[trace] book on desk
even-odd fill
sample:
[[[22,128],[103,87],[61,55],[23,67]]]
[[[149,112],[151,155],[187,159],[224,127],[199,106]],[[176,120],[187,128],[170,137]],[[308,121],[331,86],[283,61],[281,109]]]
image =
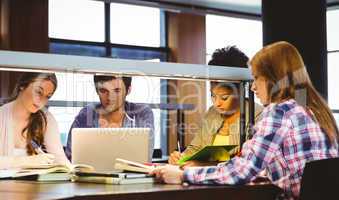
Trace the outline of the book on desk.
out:
[[[198,151],[194,153],[191,155],[184,155],[178,162],[179,165],[184,165],[186,161],[194,160],[206,162],[224,162],[230,159],[230,151],[231,151],[237,147],[237,145],[219,145],[217,146],[213,145],[209,145],[211,146],[206,146]]]
[[[73,165],[53,164],[44,164],[42,165],[32,165],[22,166],[21,168],[4,170],[0,170],[0,179],[26,180],[37,181],[43,181],[41,182],[50,181],[70,181],[75,172],[91,172],[95,171],[93,167],[88,165],[82,164]]]
[[[132,161],[119,158],[117,158],[114,167],[117,170],[133,172],[145,173],[149,173],[155,169],[157,167],[162,165],[158,163],[141,163]]]
[[[76,182],[98,183],[105,184],[128,184],[149,183],[154,183],[155,181],[154,177],[150,175],[143,173],[134,173],[114,172],[95,172],[91,173],[85,172],[76,172],[74,178],[73,176],[73,181]]]
[[[127,160],[119,158],[117,158],[114,167],[117,172],[78,172],[75,173],[74,182],[88,182],[92,183],[113,184],[126,184],[149,183],[154,183],[155,181],[154,177],[148,174],[160,164],[146,163],[141,163]]]
[[[115,184],[125,184],[148,183],[154,183],[154,177],[148,174],[151,171],[160,164],[144,164],[126,160],[118,158],[115,167],[117,171],[107,172],[98,172],[92,167],[88,165],[53,165],[53,164],[34,166],[26,166],[19,169],[5,170],[0,170],[0,179],[26,180],[46,182],[57,181],[89,182],[90,183]]]

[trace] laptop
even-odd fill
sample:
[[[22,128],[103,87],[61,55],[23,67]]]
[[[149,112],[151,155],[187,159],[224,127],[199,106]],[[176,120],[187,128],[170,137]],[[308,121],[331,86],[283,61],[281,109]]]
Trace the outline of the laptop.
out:
[[[72,128],[72,163],[77,164],[87,164],[93,166],[97,171],[102,172],[115,171],[114,166],[116,158],[120,158],[143,163],[145,162],[149,162],[149,140],[150,128]]]

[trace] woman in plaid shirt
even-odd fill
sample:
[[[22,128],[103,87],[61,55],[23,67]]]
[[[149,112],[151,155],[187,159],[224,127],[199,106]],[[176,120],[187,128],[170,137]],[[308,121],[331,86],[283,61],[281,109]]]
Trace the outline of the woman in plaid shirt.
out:
[[[168,165],[153,172],[157,177],[167,183],[180,183],[184,181],[191,183],[207,184],[211,183],[218,184],[245,184],[255,179],[258,174],[264,170],[272,183],[282,188],[285,192],[287,198],[298,198],[301,179],[306,162],[316,160],[338,157],[338,130],[333,116],[326,103],[314,88],[310,80],[301,56],[294,46],[286,42],[278,42],[265,47],[256,54],[249,63],[254,79],[252,89],[265,107],[261,119],[254,128],[254,136],[243,145],[242,155],[234,158],[227,162],[214,167],[194,167],[182,169],[176,166]]]

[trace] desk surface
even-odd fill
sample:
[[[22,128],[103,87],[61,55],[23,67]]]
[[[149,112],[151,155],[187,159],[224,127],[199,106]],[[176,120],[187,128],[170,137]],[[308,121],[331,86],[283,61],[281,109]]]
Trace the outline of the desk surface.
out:
[[[164,200],[183,199],[191,200],[208,199],[220,199],[220,197],[226,197],[228,200],[235,199],[239,200],[244,199],[258,199],[262,200],[269,199],[273,199],[281,190],[277,187],[273,185],[264,183],[260,184],[240,186],[187,186],[175,185],[153,184],[114,185],[95,184],[87,183],[73,183],[69,182],[61,183],[44,183],[25,181],[0,181],[0,199],[82,199],[140,199],[144,200],[151,199],[160,199]]]

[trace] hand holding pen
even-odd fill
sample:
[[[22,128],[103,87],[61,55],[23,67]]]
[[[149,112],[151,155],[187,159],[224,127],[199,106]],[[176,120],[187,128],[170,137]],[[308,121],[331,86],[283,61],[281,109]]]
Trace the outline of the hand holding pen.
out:
[[[45,154],[45,153],[37,143],[33,140],[31,140],[31,144],[33,148],[37,155],[38,154]]]
[[[50,164],[54,163],[55,157],[53,154],[49,154],[44,152],[41,148],[36,142],[32,140],[31,143],[33,148],[37,155],[31,156],[30,157],[32,163],[29,163],[34,165],[36,164],[38,165],[41,164]]]
[[[180,146],[180,142],[178,140],[177,145],[178,151],[175,151],[170,154],[169,158],[168,163],[173,165],[177,165],[178,160],[180,159],[182,155]]]

